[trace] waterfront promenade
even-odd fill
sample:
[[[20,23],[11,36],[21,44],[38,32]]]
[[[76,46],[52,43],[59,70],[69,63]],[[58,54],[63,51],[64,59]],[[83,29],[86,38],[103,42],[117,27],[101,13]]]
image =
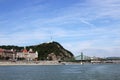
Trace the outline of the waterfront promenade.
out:
[[[18,61],[14,62],[8,61],[1,61],[0,64],[0,66],[5,65],[60,65],[62,64],[57,62],[59,61]]]

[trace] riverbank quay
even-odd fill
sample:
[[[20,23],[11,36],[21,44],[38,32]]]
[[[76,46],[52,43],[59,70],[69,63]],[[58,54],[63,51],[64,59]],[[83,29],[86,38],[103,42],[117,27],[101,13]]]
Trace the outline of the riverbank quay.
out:
[[[62,63],[60,63],[57,61],[18,61],[14,62],[8,61],[3,61],[1,62],[0,60],[0,66],[4,66],[5,64],[5,66],[9,65],[7,66],[12,65],[62,65]]]
[[[52,61],[14,61],[16,62],[10,61],[0,61],[0,66],[4,66],[17,65],[81,65],[86,64],[90,64],[92,63],[88,63],[74,62],[66,62]]]

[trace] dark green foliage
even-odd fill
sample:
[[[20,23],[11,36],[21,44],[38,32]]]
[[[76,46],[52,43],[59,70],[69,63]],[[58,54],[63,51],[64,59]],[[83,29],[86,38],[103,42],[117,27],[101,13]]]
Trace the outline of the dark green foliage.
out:
[[[29,46],[26,47],[27,50],[31,49],[30,48],[34,50],[32,51],[38,51],[38,59],[41,60],[47,60],[48,53],[49,54],[53,53],[57,56],[60,56],[62,60],[71,60],[72,59],[73,61],[74,56],[71,52],[63,48],[59,43],[55,42],[51,42],[49,43],[45,43],[37,45]],[[23,49],[25,47],[11,46],[0,46],[0,48],[7,49],[16,49],[14,50],[19,51]]]
[[[23,49],[25,47],[21,47],[12,45],[3,45],[1,46],[0,47],[0,48],[9,50],[13,49],[17,51],[19,51]]]
[[[67,56],[69,55],[66,55],[67,54],[68,54],[72,57],[71,58],[73,58],[73,54],[67,50],[64,49],[59,43],[55,42],[51,42],[49,43],[45,43],[38,45],[34,46],[30,46],[26,47],[30,49],[31,47],[34,51],[38,51],[39,54],[38,57],[39,60],[47,60],[47,58],[48,54],[53,53],[57,56],[65,56],[61,58],[63,58],[64,61],[66,57],[68,60],[70,57]],[[65,55],[65,53],[63,52],[67,52],[66,53]]]

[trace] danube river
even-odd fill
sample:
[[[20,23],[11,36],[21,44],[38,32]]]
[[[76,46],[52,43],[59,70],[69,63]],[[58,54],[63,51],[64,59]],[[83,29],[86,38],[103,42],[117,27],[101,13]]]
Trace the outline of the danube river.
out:
[[[120,80],[120,64],[86,64],[84,65],[51,65],[47,66],[43,65],[45,66],[40,65],[26,66],[0,66],[0,80]]]

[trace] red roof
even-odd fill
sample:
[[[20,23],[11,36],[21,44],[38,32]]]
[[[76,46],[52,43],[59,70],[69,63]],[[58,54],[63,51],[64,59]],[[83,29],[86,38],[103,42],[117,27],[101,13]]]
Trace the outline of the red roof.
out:
[[[5,50],[1,48],[0,47],[0,52],[3,52]]]
[[[26,53],[29,52],[25,49],[24,48],[23,53]]]
[[[0,48],[0,53],[4,53],[2,52],[7,53],[13,53],[13,51]]]

